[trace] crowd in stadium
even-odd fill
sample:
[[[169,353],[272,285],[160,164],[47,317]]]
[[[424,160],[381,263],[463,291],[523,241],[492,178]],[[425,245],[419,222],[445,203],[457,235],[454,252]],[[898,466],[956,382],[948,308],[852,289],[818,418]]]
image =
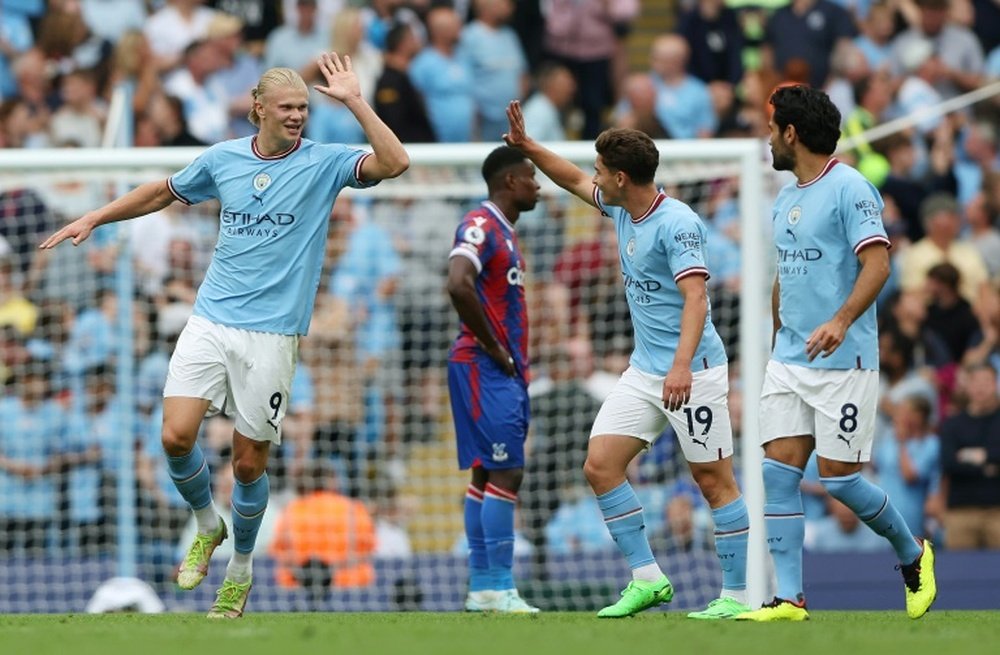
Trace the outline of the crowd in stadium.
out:
[[[319,80],[315,57],[324,50],[350,55],[368,101],[404,143],[500,141],[508,100],[522,98],[529,133],[539,141],[591,140],[607,125],[635,127],[660,140],[767,136],[768,92],[783,81],[823,87],[839,108],[847,137],[1000,80],[1000,2],[996,0],[677,0],[674,32],[654,36],[645,68],[631,71],[626,45],[642,7],[640,0],[370,0],[3,0],[0,12],[0,148],[99,147],[114,88],[131,90],[134,144],[141,147],[204,145],[255,133],[247,118],[251,89],[267,67],[292,67],[311,84]],[[894,272],[879,298],[882,399],[872,470],[915,532],[942,538],[948,548],[1000,548],[1000,147],[1000,102],[996,96],[873,141],[860,140],[843,156],[881,190]],[[311,335],[305,338],[272,483],[288,497],[328,502],[332,526],[366,526],[354,557],[407,556],[406,444],[441,438],[444,366],[455,323],[442,283],[460,205],[361,204],[342,197],[335,207]],[[108,550],[115,541],[115,477],[122,460],[115,368],[119,340],[114,236],[98,234],[82,247],[35,253],[41,237],[104,201],[86,184],[12,188],[0,184],[0,414],[0,554],[30,549]],[[593,239],[569,241],[539,213],[522,221],[534,287],[533,438],[521,499],[525,551],[565,552],[608,547],[609,538],[591,494],[579,492],[590,421],[631,349],[613,239],[595,217]],[[212,209],[177,206],[128,227],[136,252],[134,435],[143,543],[150,558],[173,562],[189,512],[167,475],[160,443],[160,397],[170,351],[188,316],[219,227]],[[661,439],[634,474],[645,487],[648,526],[671,548],[701,548],[711,539],[704,505],[688,480],[677,478],[677,455],[669,438]],[[722,179],[694,192],[694,205],[709,225],[714,311],[733,356],[739,283],[739,223],[732,181]],[[826,495],[815,471],[806,474],[807,547],[815,551],[880,549],[888,546]],[[316,141],[359,143],[365,136],[347,108],[315,93],[305,134]],[[229,424],[218,418],[206,430],[218,489],[226,489]],[[280,560],[283,531],[306,511],[270,512],[259,542]],[[370,583],[372,571],[364,565],[333,582],[347,586]],[[739,430],[739,388],[731,396],[734,430],[752,440],[754,427]],[[419,215],[453,216],[429,225]],[[549,213],[564,210],[550,198]]]

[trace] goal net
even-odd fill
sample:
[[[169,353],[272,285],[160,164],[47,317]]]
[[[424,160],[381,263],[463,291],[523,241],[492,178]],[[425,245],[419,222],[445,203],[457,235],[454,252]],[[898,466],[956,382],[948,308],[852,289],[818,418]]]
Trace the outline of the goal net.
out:
[[[160,444],[161,394],[168,359],[211,257],[219,230],[218,205],[174,205],[152,216],[101,228],[84,244],[37,251],[40,240],[69,221],[145,181],[162,179],[191,161],[197,149],[2,152],[0,158],[0,369],[4,386],[0,444],[0,612],[84,611],[100,585],[117,576],[140,578],[172,610],[204,611],[221,581],[232,540],[219,547],[207,580],[195,591],[181,593],[172,585],[173,572],[194,531],[189,510],[170,482]],[[479,170],[490,145],[411,147],[412,167],[404,176],[363,191],[344,191],[334,210],[311,331],[303,340],[281,446],[271,450],[271,501],[257,542],[251,610],[460,610],[467,586],[462,501],[469,473],[458,471],[445,374],[448,348],[458,325],[444,288],[448,256],[459,219],[486,196]],[[611,222],[540,176],[544,201],[516,225],[528,272],[532,417],[526,473],[519,497],[515,576],[524,596],[544,609],[592,609],[611,602],[628,577],[627,566],[609,536],[582,472],[591,420],[628,360],[633,341]],[[668,193],[690,204],[707,223],[712,315],[730,357],[730,408],[737,439],[737,462],[756,532],[762,512],[758,448],[741,440],[741,426],[756,424],[756,401],[764,362],[769,311],[760,145],[759,141],[661,142],[658,181]],[[629,472],[643,505],[653,549],[677,590],[673,608],[692,608],[716,596],[721,583],[708,508],[691,479],[674,435],[668,430]],[[211,466],[214,498],[222,516],[229,517],[231,420],[218,416],[205,421],[199,440]],[[288,505],[319,487],[347,498],[340,513],[294,524]],[[751,539],[751,590],[761,601],[764,551],[759,533]],[[552,144],[555,150],[590,171],[595,157],[592,144]],[[299,533],[310,525],[317,533],[305,546]]]

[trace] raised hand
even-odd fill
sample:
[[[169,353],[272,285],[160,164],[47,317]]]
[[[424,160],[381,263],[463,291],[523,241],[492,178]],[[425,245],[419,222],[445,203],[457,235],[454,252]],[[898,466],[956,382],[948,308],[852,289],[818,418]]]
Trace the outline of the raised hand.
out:
[[[509,122],[509,131],[503,135],[503,139],[507,145],[515,148],[519,147],[529,140],[526,132],[522,109],[518,100],[512,100],[505,111]]]
[[[345,102],[350,99],[361,95],[359,82],[352,68],[350,57],[345,54],[343,61],[337,53],[323,53],[317,62],[321,73],[326,81],[326,85],[314,85],[315,89],[321,93],[341,102]]]
[[[53,248],[64,240],[72,238],[72,242],[74,246],[78,245],[89,237],[95,225],[88,214],[68,224],[64,227],[49,237],[39,245],[39,249],[49,249]]]

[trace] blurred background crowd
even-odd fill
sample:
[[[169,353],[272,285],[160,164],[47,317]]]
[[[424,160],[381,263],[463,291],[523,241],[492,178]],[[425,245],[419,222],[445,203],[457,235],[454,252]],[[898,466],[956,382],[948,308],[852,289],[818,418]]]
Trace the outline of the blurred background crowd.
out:
[[[916,532],[934,536],[951,548],[1000,548],[1000,231],[1000,104],[997,93],[952,112],[934,112],[877,140],[865,131],[1000,81],[1000,0],[192,0],[0,0],[0,149],[101,146],[113,89],[128,88],[135,147],[196,146],[255,133],[246,118],[251,89],[266,68],[286,65],[317,82],[316,55],[327,50],[350,56],[364,95],[405,143],[500,142],[508,100],[522,99],[528,131],[539,141],[589,140],[610,125],[639,128],[657,139],[767,138],[768,92],[781,82],[804,83],[826,89],[841,111],[844,136],[856,138],[840,158],[856,166],[882,191],[893,274],[878,300],[882,381],[879,427],[870,474],[877,477]],[[0,555],[26,552],[109,553],[115,548],[116,477],[130,455],[136,470],[142,551],[154,577],[165,578],[186,538],[187,509],[168,477],[159,443],[160,394],[172,345],[186,321],[218,233],[217,207],[171,207],[122,229],[100,231],[81,247],[36,251],[40,237],[106,200],[107,190],[81,180],[40,185],[0,183],[0,538]],[[341,198],[333,211],[323,277],[272,471],[273,498],[257,547],[288,566],[277,581],[295,586],[300,565],[313,556],[336,565],[335,586],[369,585],[372,557],[406,557],[415,552],[461,550],[460,478],[455,476],[443,365],[457,324],[442,287],[453,231],[469,200],[363,200]],[[543,564],[547,555],[608,549],[610,539],[581,472],[591,419],[628,359],[631,341],[612,226],[559,197],[550,196],[518,225],[529,259],[533,366],[531,451],[521,499],[519,552]],[[741,430],[739,377],[740,219],[733,178],[666,187],[693,205],[708,225],[713,313],[731,356],[733,425],[753,448],[755,430]],[[667,433],[632,472],[661,552],[711,548],[708,514]],[[821,490],[814,468],[806,481],[809,548],[816,551],[879,549],[886,544]],[[306,135],[316,141],[363,143],[364,135],[346,107],[314,93]],[[226,465],[232,423],[219,417],[206,423],[204,439],[213,456],[217,501],[227,508],[232,476]],[[131,241],[136,279],[130,334],[123,336],[115,280],[121,237]],[[117,376],[122,338],[131,344],[134,375],[131,411],[122,412]],[[317,545],[304,536],[318,532],[354,536]]]

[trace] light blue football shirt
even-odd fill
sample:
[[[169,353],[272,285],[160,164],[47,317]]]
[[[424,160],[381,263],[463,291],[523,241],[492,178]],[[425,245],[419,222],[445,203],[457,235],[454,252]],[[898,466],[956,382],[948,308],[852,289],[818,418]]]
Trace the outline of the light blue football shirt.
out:
[[[806,340],[818,326],[832,319],[854,288],[860,269],[857,253],[871,245],[881,247],[890,245],[882,222],[883,201],[876,188],[854,169],[832,158],[819,176],[806,184],[789,183],[780,191],[775,201],[772,214],[774,238],[777,250],[777,270],[780,287],[779,312],[782,326],[777,333],[772,359],[789,364],[822,369],[859,369],[878,370],[878,337],[874,302],[847,330],[844,341],[830,357],[818,356],[810,363],[806,351]]]
[[[56,402],[48,399],[32,406],[26,405],[18,396],[10,395],[0,399],[0,415],[4,416],[0,424],[0,456],[17,463],[42,468],[59,452],[67,433],[67,425],[64,412]],[[48,474],[29,479],[0,470],[0,517],[24,519],[47,519],[55,517],[57,490],[55,474]]]
[[[690,275],[710,276],[705,263],[706,228],[698,216],[684,203],[660,193],[642,216],[633,217],[623,208],[604,205],[599,190],[594,186],[594,200],[599,209],[615,221],[625,292],[634,328],[635,345],[629,364],[646,373],[661,376],[666,374],[672,366],[679,340],[684,299],[677,287],[677,281]],[[727,359],[723,344],[711,320],[710,303],[701,339],[692,361],[692,371],[698,371],[725,364]]]
[[[369,154],[338,144],[319,144],[302,138],[286,153],[266,157],[257,150],[254,136],[215,144],[167,181],[171,192],[184,203],[192,204],[216,197],[221,203],[219,236],[211,264],[198,291],[193,314],[230,327],[289,335],[307,333],[321,273],[330,211],[338,193],[346,186],[361,188],[369,185],[359,179],[361,164]]]

